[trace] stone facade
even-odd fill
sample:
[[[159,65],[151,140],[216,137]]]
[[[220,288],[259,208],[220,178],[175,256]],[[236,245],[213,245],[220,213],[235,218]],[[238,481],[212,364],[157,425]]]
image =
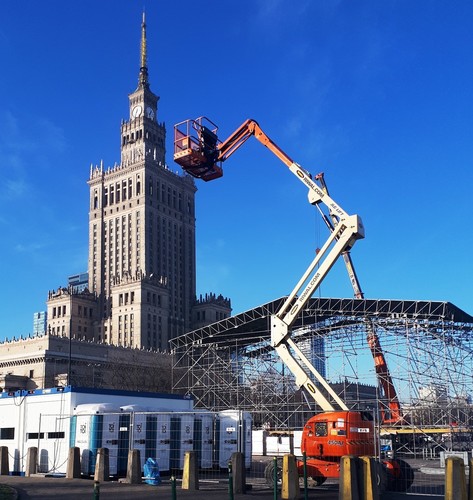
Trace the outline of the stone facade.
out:
[[[229,311],[231,310],[230,299],[211,293],[204,296],[201,295],[195,302],[192,319],[193,329],[200,328],[214,322],[219,321],[229,316]]]
[[[11,391],[20,389],[29,390],[70,385],[80,387],[88,387],[155,392],[171,392],[172,385],[171,380],[172,359],[170,354],[108,345],[76,340],[54,335],[44,335],[9,341],[0,342],[0,390]]]

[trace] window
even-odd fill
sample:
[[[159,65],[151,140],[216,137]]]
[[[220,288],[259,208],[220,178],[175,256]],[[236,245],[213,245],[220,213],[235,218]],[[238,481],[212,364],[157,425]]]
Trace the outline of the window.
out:
[[[47,434],[47,438],[50,439],[63,439],[65,436],[65,432],[48,432]]]
[[[321,437],[326,436],[328,435],[327,426],[327,422],[316,422],[315,428],[316,434],[316,436]]]
[[[0,428],[0,440],[14,440],[15,428]]]
[[[44,437],[44,433],[27,433],[27,440],[32,439],[43,439]]]

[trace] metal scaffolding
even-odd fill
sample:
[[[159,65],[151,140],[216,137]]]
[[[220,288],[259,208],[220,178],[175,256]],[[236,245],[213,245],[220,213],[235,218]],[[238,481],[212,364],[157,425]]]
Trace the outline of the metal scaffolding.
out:
[[[335,388],[350,408],[372,409],[375,414],[388,402],[384,400],[375,372],[373,358],[367,343],[367,319],[377,332],[406,420],[413,426],[441,429],[448,426],[473,424],[473,412],[470,397],[473,393],[473,317],[447,302],[387,300],[312,298],[302,312],[293,330],[293,339]],[[285,298],[281,298],[173,339],[171,345],[174,356],[173,371],[173,390],[194,396],[196,406],[215,411],[236,408],[252,412],[255,427],[278,429],[299,429],[309,417],[320,410],[304,391],[295,386],[293,377],[280,361],[270,344],[270,318],[280,307]]]

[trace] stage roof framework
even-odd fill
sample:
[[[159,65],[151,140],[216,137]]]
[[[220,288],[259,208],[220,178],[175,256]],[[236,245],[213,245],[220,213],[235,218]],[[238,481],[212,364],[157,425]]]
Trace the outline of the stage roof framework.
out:
[[[370,386],[376,386],[373,361],[366,340],[366,321],[370,321],[376,329],[401,401],[406,411],[411,413],[424,404],[426,388],[431,388],[431,399],[441,398],[443,403],[457,406],[473,394],[473,317],[449,302],[369,299],[312,298],[302,312],[293,328],[293,335],[301,348],[313,361],[326,369],[326,378],[332,383],[336,383],[343,398],[351,408],[369,407],[374,409],[383,404],[382,395]],[[293,377],[281,363],[270,344],[270,318],[284,302],[283,297],[173,339],[170,346],[174,354],[173,385],[175,390],[193,395],[197,405],[215,411],[236,408],[253,412],[256,425],[278,428],[300,427],[308,417],[319,410],[313,401],[295,387]],[[454,417],[444,410],[428,417],[440,425]]]

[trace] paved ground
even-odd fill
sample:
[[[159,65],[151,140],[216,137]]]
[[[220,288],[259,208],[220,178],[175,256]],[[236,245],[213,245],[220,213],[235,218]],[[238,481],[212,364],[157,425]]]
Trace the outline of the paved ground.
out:
[[[116,482],[105,482],[100,485],[100,499],[127,500],[155,499],[172,500],[190,499],[197,500],[222,500],[231,498],[228,489],[228,484],[224,482],[211,482],[201,481],[199,491],[182,490],[178,483],[174,498],[170,481],[165,480],[158,487],[146,484],[134,485]],[[32,477],[8,476],[0,476],[0,484],[11,486],[17,491],[19,500],[39,499],[74,500],[94,499],[94,480],[82,479],[76,479],[54,478],[37,475]],[[254,498],[260,500],[273,500],[274,494],[268,487],[255,487],[243,494],[234,494],[233,499],[240,500]],[[326,487],[321,487],[309,491],[308,498],[320,500],[338,500],[338,488],[334,485]],[[12,500],[16,497],[2,496],[0,489],[0,500]],[[299,498],[304,498],[303,492]]]
[[[90,479],[77,479],[69,480],[63,477],[53,477],[40,474],[31,477],[17,476],[0,476],[0,500],[21,500],[38,499],[73,500],[94,499],[94,481]],[[164,477],[162,483],[158,486],[149,485],[145,483],[138,485],[132,485],[116,481],[105,482],[100,485],[100,499],[120,500],[143,499],[183,500],[187,499],[198,500],[222,500],[231,499],[228,487],[228,479],[223,476],[212,479],[200,479],[200,487],[198,491],[182,490],[180,481],[177,482],[174,496],[169,478]],[[408,495],[397,493],[386,493],[382,495],[382,500],[438,500],[444,498],[444,471],[431,465],[437,465],[430,462],[418,461],[412,464],[415,471],[415,480]],[[266,484],[259,470],[259,474],[247,478],[247,482],[251,487],[246,494],[234,494],[233,499],[240,500],[254,498],[258,500],[274,500],[274,493]],[[307,500],[338,500],[338,483],[329,481],[322,486],[308,489]],[[7,488],[3,485],[11,487],[17,492],[17,497],[9,495]],[[301,491],[300,499],[305,499],[304,492]],[[262,465],[256,462],[252,465]],[[278,494],[278,500],[282,495]],[[265,461],[261,460],[263,466]]]
[[[37,475],[32,477],[8,476],[0,476],[0,500],[23,500],[36,499],[47,500],[51,499],[58,500],[110,499],[117,500],[143,499],[182,500],[188,499],[197,500],[250,500],[254,498],[258,500],[275,500],[273,491],[262,485],[253,486],[246,494],[234,494],[232,498],[228,489],[228,483],[217,481],[201,481],[199,491],[182,490],[181,485],[177,484],[174,497],[170,480],[164,480],[158,487],[146,484],[132,485],[113,481],[100,484],[100,497],[94,497],[94,481],[89,479],[70,479]],[[338,500],[338,485],[330,484],[308,490],[307,500]],[[438,500],[444,497],[439,490],[436,494],[416,493],[412,492],[408,495],[399,493],[386,493],[382,494],[382,500]],[[2,485],[13,488],[11,496]],[[302,490],[299,499],[306,499]],[[280,491],[277,498],[281,498]]]

